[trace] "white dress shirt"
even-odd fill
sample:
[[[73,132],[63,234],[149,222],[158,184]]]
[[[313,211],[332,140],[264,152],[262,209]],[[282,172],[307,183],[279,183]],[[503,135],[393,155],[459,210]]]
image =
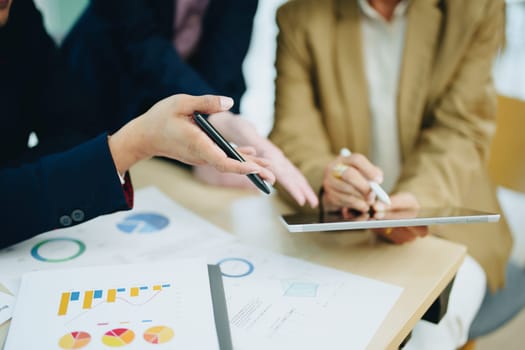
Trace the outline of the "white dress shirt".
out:
[[[371,131],[370,160],[384,171],[384,181],[382,185],[387,192],[391,191],[399,176],[401,168],[401,155],[399,139],[397,116],[397,102],[399,79],[405,39],[407,0],[403,0],[396,6],[393,16],[389,22],[385,19],[365,0],[358,0],[361,12],[362,46],[366,77],[368,85],[369,107],[371,119]]]

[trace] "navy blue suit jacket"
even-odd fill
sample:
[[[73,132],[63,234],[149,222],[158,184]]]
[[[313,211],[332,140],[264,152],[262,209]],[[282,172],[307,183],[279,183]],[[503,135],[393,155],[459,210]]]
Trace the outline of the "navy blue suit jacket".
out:
[[[45,231],[81,222],[102,214],[129,207],[114,166],[108,146],[106,133],[89,140],[95,133],[93,120],[99,118],[91,112],[96,107],[82,99],[87,96],[69,78],[57,49],[44,29],[41,16],[30,0],[17,0],[12,3],[11,13],[7,25],[0,29],[0,69],[2,80],[0,86],[0,186],[1,201],[0,220],[2,227],[0,234],[0,248],[31,237]],[[30,132],[35,132],[39,140],[38,147],[31,149],[26,146]]]
[[[246,88],[242,72],[242,64],[249,46],[254,16],[257,6],[257,0],[211,0],[203,20],[203,30],[196,52],[186,61],[179,56],[172,44],[174,12],[174,0],[93,0],[66,38],[62,47],[72,69],[81,81],[85,82],[89,89],[97,93],[97,100],[112,117],[111,126],[117,128],[130,119],[142,113],[158,100],[176,93],[185,93],[194,95],[219,94],[232,97],[237,103],[232,110],[238,113],[238,103]]]

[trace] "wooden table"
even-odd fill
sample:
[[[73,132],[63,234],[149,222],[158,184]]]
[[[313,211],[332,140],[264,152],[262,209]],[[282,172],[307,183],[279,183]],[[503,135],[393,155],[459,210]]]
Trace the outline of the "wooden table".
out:
[[[398,246],[377,241],[370,232],[307,233],[297,234],[289,233],[278,220],[279,215],[290,211],[290,208],[280,201],[275,194],[267,196],[254,191],[221,188],[204,185],[193,179],[190,172],[163,160],[155,159],[139,163],[131,171],[135,190],[148,186],[156,186],[171,198],[214,224],[235,235],[244,243],[251,244],[276,252],[390,283],[403,287],[404,291],[370,343],[369,349],[396,349],[421,317],[452,279],[466,254],[466,247],[433,237],[427,237],[408,244]],[[8,325],[0,326],[0,344],[4,341]]]

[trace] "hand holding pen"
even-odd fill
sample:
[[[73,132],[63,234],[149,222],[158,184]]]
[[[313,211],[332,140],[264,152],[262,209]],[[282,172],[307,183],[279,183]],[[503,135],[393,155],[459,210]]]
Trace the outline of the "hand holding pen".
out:
[[[376,167],[365,157],[359,154],[353,154],[346,148],[342,148],[339,157],[329,165],[325,174],[324,188],[326,192],[322,202],[328,209],[338,209],[342,211],[343,216],[348,214],[350,208],[362,212],[365,218],[370,216],[383,219],[395,217],[400,209],[406,215],[407,210],[416,213],[420,207],[419,202],[413,193],[407,192],[398,192],[390,197],[380,185],[383,179],[382,171]],[[384,228],[374,230],[381,238],[396,244],[400,244],[410,241],[428,234],[428,227],[424,226]],[[337,193],[338,189],[345,191]]]
[[[371,188],[372,192],[376,195],[378,199],[387,205],[391,207],[392,203],[389,196],[386,192],[380,185],[377,180],[368,180],[368,182]],[[352,153],[351,152],[348,148],[342,148],[340,151],[340,156],[343,157],[350,157]],[[340,166],[342,165],[344,167],[346,166],[342,164],[337,166],[339,166],[339,170],[338,169],[337,175],[342,176],[341,170],[344,172],[344,169],[341,169],[340,170]],[[382,182],[382,178],[381,176],[380,182]],[[334,171],[336,171],[335,168]]]
[[[383,180],[383,174],[381,170],[370,162],[366,157],[360,154],[352,153],[347,149],[342,149],[338,158],[337,158],[326,167],[323,182],[323,205],[327,210],[352,209],[362,212],[367,212],[374,206],[377,198],[387,206],[390,206],[390,200],[387,194],[379,185]]]
[[[229,158],[242,162],[246,161],[242,155],[238,152],[235,149],[202,115],[198,113],[194,113],[194,120],[197,125],[202,129]],[[269,184],[265,181],[256,173],[248,174],[246,175],[250,180],[258,189],[267,194],[271,194],[271,190]],[[274,177],[272,177],[272,182],[274,181]]]

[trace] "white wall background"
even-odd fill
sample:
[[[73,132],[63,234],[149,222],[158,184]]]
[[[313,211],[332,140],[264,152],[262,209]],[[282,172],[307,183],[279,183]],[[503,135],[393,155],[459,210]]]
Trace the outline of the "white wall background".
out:
[[[276,9],[287,0],[259,0],[259,4],[254,22],[253,34],[248,53],[243,65],[243,71],[247,85],[247,90],[241,101],[241,112],[244,116],[255,124],[260,133],[267,135],[271,130],[273,124],[274,102],[274,82],[276,74],[274,67],[276,44],[276,38],[278,30],[275,20]]]
[[[525,101],[525,0],[507,0],[507,10],[506,47],[496,62],[494,69],[495,84],[497,89],[500,94],[520,99]],[[504,188],[498,188],[498,197],[503,211],[507,218],[514,240],[512,259],[525,268],[525,194]],[[516,155],[518,162],[525,162],[525,154]]]

